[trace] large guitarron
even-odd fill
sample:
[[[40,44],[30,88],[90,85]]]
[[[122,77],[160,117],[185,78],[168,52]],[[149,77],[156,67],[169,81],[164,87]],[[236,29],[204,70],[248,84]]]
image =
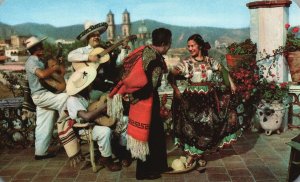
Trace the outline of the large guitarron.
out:
[[[99,116],[99,117],[95,119],[95,123],[102,126],[112,127],[115,123],[117,121],[113,119],[106,115],[103,115]],[[92,103],[88,106],[88,111],[92,111],[97,109],[103,105],[106,104],[107,100],[107,94],[102,95],[100,98],[98,98],[100,99]]]
[[[61,62],[62,62],[62,44],[60,43],[58,43],[58,52],[56,56],[56,59],[51,59],[47,60],[47,64],[46,67],[50,67],[58,64],[61,68],[61,70],[56,72],[52,73],[50,77],[44,79],[40,79],[40,82],[45,88],[54,93],[60,93],[64,91],[66,87],[66,83],[64,77],[64,67]]]
[[[106,49],[104,49],[100,47],[98,47],[94,49],[90,52],[90,55],[96,55],[99,59],[98,61],[94,62],[87,61],[81,62],[73,62],[72,64],[72,68],[73,66],[74,70],[77,70],[83,67],[88,66],[92,66],[96,68],[96,69],[98,68],[100,64],[104,63],[110,60],[110,58],[109,53],[119,46],[123,44],[126,41],[130,41],[135,39],[138,37],[135,35],[131,35],[121,40],[115,44],[114,44]]]

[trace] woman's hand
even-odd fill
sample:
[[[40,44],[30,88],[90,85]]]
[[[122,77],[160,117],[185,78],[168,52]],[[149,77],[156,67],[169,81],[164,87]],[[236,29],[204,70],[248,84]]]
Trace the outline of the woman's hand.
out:
[[[230,75],[228,75],[228,77],[230,84],[231,89],[231,93],[234,94],[236,93],[237,88]]]
[[[235,82],[230,82],[231,89],[231,93],[234,94],[236,93],[237,88],[235,84],[233,83]]]
[[[218,63],[217,68],[218,71],[222,71],[222,67],[220,63],[219,65]]]

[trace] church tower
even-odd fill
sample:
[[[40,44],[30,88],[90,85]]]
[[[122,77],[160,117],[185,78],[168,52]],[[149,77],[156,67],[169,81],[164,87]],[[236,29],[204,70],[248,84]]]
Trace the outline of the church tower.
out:
[[[125,37],[130,35],[131,34],[130,30],[131,32],[131,28],[130,17],[129,13],[126,8],[122,15],[122,37]]]
[[[109,41],[113,41],[115,38],[115,26],[114,19],[114,15],[111,11],[111,9],[107,15],[107,22],[108,26],[107,31],[107,38]]]

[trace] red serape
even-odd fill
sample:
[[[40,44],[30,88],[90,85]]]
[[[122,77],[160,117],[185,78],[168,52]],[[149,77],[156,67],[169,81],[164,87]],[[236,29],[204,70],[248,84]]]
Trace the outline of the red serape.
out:
[[[152,95],[149,98],[141,100],[134,104],[130,104],[129,117],[127,132],[127,148],[130,149],[132,156],[144,160],[146,159],[146,155],[149,154],[148,142],[149,133],[149,129],[151,118],[153,98]],[[145,71],[143,68],[143,61],[142,56],[145,45],[131,52],[124,60],[124,68],[125,70],[123,78],[111,92],[110,91],[109,97],[112,98],[118,94],[123,95],[127,93],[132,93],[140,89],[146,85],[148,81]]]

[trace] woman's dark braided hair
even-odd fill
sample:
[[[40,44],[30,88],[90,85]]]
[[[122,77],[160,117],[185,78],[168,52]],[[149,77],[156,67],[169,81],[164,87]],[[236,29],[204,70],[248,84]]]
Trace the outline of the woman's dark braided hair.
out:
[[[204,56],[208,56],[208,51],[211,47],[209,43],[204,41],[201,35],[199,34],[195,34],[191,35],[188,39],[188,41],[193,40],[196,42],[201,49],[201,54]]]

